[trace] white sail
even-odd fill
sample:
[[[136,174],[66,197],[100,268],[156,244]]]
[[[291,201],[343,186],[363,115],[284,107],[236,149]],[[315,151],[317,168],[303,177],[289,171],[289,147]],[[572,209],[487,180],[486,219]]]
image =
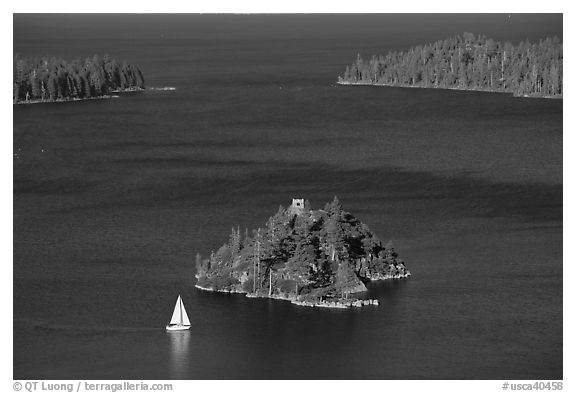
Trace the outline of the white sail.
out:
[[[181,308],[181,316],[182,320],[181,324],[186,326],[190,326],[190,321],[188,317],[187,313],[185,309],[183,301],[180,298]]]
[[[175,306],[172,317],[170,321],[170,324],[182,324],[182,313],[181,298],[179,294],[176,304],[175,305]]]
[[[169,324],[172,325],[179,325],[190,326],[190,321],[186,312],[182,299],[179,294],[174,310],[172,317]]]

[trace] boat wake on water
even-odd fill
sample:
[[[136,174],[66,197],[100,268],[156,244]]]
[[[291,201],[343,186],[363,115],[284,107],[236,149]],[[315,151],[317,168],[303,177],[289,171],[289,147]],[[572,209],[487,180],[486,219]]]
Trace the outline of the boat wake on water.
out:
[[[148,87],[147,90],[156,91],[175,91],[176,89],[176,87],[164,86],[166,87]]]

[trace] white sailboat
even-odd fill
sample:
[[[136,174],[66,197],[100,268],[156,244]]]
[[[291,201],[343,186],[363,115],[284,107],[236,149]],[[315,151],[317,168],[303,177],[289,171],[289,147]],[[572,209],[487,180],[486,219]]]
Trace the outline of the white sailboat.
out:
[[[179,295],[173,312],[172,317],[169,323],[166,327],[166,330],[170,331],[185,330],[190,329],[190,322],[180,295]]]

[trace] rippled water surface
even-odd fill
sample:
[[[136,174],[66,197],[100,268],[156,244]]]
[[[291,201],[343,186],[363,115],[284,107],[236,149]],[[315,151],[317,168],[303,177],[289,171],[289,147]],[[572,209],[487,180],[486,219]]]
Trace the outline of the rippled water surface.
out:
[[[368,87],[337,87],[333,81],[357,53],[373,54],[474,29],[500,39],[519,40],[529,33],[534,38],[561,33],[562,21],[550,16],[536,24],[530,15],[504,26],[494,15],[471,18],[412,17],[358,16],[123,16],[46,17],[15,16],[15,52],[73,57],[104,53],[140,64],[150,87],[174,86],[178,90],[123,94],[119,99],[14,107],[14,148],[20,155],[14,162],[14,379],[72,378],[199,379],[229,378],[562,379],[562,100],[516,99],[508,95],[454,91]],[[381,306],[350,310],[315,310],[275,301],[199,292],[193,288],[195,253],[207,254],[226,241],[231,227],[255,228],[294,196],[308,198],[316,209],[335,196],[385,241],[390,239],[414,275],[407,280],[369,285],[369,296],[381,300]],[[179,292],[193,321],[190,332],[168,334],[164,330]],[[105,20],[109,26],[104,32],[97,27]]]

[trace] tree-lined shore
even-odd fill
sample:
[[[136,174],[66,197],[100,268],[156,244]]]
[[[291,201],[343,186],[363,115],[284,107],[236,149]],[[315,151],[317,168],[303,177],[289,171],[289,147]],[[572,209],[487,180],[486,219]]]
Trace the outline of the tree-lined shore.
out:
[[[386,55],[372,56],[371,60],[365,60],[358,54],[355,62],[346,68],[344,75],[338,77],[338,83],[343,84],[378,85],[404,87],[438,88],[502,92],[512,93],[517,96],[561,98],[563,93],[563,54],[562,43],[557,37],[544,39],[536,43],[524,41],[515,46],[509,42],[498,42],[481,35],[465,33],[461,36],[453,37],[430,44],[416,46],[406,51],[390,52]]]
[[[24,103],[70,101],[86,99],[103,98],[114,92],[131,91],[141,90],[145,88],[144,76],[138,66],[119,61],[106,55],[101,58],[95,54],[92,58],[80,59],[69,61],[55,57],[39,57],[34,58],[15,55],[13,61],[13,102],[17,104]]]

